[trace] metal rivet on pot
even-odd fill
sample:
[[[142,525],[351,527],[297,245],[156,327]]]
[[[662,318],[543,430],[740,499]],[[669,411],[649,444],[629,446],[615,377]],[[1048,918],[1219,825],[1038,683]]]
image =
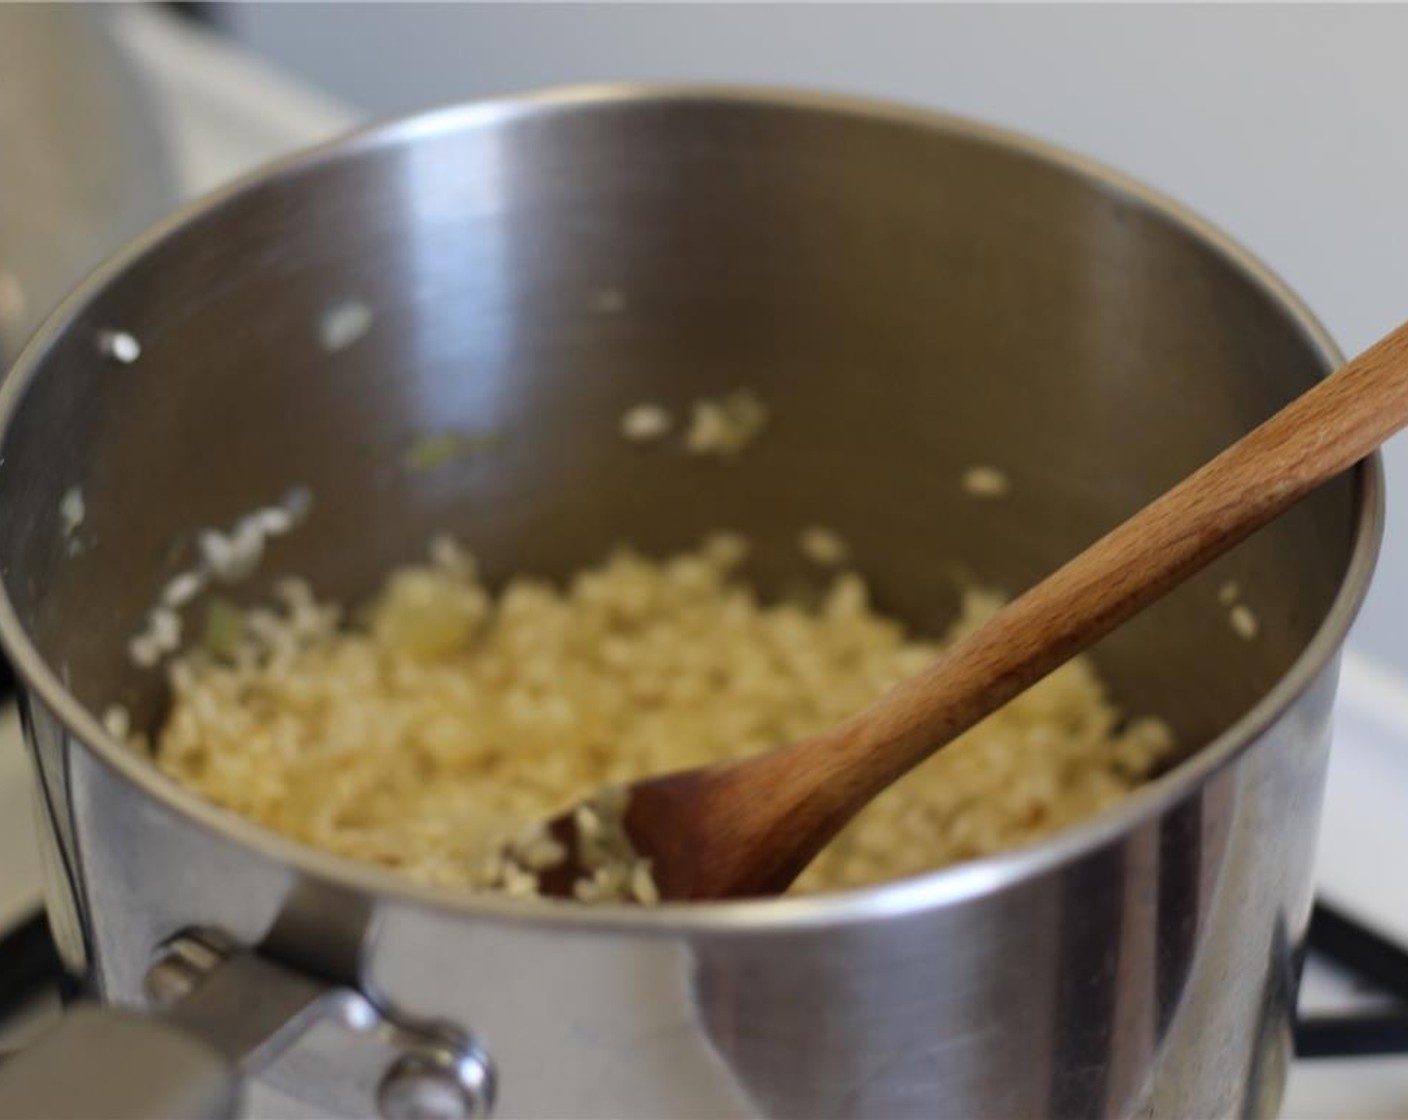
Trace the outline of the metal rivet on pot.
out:
[[[171,1007],[189,994],[199,982],[200,975],[184,962],[175,958],[165,958],[155,963],[147,973],[144,982],[145,993],[153,1006],[161,1008]]]
[[[485,1057],[472,1052],[442,1059],[414,1054],[404,1055],[391,1065],[383,1077],[377,1092],[378,1109],[383,1120],[479,1120],[488,1116],[492,1101],[492,1073]]]
[[[214,947],[189,936],[180,936],[165,945],[143,979],[146,996],[155,1008],[169,1008],[186,997],[221,960],[221,952]]]

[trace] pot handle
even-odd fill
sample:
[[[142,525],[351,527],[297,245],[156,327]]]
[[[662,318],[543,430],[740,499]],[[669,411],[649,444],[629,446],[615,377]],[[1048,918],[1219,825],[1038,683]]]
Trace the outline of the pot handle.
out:
[[[233,1064],[213,1046],[157,1018],[80,1003],[20,1052],[0,1063],[0,1118],[110,1118],[114,1120],[229,1120],[237,1116],[241,1098],[241,1079]]]
[[[218,1120],[238,1116],[243,1076],[258,1074],[276,1090],[286,1091],[324,1115],[380,1116],[389,1120],[430,1115],[467,1120],[487,1115],[494,1098],[494,1074],[487,1055],[473,1038],[449,1023],[410,1021],[379,1006],[353,988],[332,983],[210,933],[189,932],[169,941],[145,978],[152,1016],[80,1004],[39,1040],[0,1066],[0,1120],[40,1117],[127,1120]]]

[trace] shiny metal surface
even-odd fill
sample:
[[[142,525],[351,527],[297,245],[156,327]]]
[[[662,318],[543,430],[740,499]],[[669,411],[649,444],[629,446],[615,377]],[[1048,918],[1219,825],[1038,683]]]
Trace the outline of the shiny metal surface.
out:
[[[26,708],[56,842],[53,896],[75,931],[67,949],[111,1001],[139,1005],[153,948],[194,923],[371,993],[380,1005],[470,1031],[494,1058],[500,1116],[1266,1116],[1279,1098],[1325,760],[1337,651],[1367,583],[1381,522],[1378,460],[1325,489],[1098,648],[1097,657],[1128,710],[1163,713],[1199,753],[1095,823],[1023,852],[840,898],[630,911],[528,910],[506,901],[461,899],[298,848],[197,803],[108,739],[89,712],[116,701],[151,719],[162,691],[123,656],[161,584],[190,557],[191,535],[306,484],[316,504],[304,527],[272,548],[250,596],[292,570],[334,595],[358,595],[440,528],[458,532],[494,579],[521,570],[561,576],[623,539],[656,553],[725,526],[751,535],[764,588],[797,580],[796,531],[820,521],[849,538],[881,604],[933,629],[948,618],[955,567],[1017,591],[1275,409],[1334,364],[1334,349],[1290,295],[1222,237],[1135,185],[1035,144],[945,118],[834,99],[742,92],[594,90],[467,107],[374,132],[294,162],[167,225],[93,280],[32,346],[0,400],[2,633],[30,687]],[[757,389],[774,412],[767,438],[734,466],[642,455],[615,435],[620,412],[645,399],[673,406],[740,386]],[[427,475],[400,468],[407,444],[447,427],[503,434],[500,450]],[[372,310],[367,333],[340,350],[321,344],[321,317],[351,300]],[[1014,480],[1009,502],[972,502],[958,482],[966,466],[996,464]],[[1235,577],[1262,623],[1256,643],[1235,636],[1215,592]],[[87,501],[77,556],[62,538],[57,504],[76,485]],[[111,331],[131,333],[141,357],[125,367],[99,352]],[[292,1076],[280,1088],[293,1103],[318,1091]]]
[[[443,1023],[411,1023],[388,1017],[363,994],[247,950],[189,932],[162,946],[144,980],[152,1016],[144,1020],[126,1010],[80,1005],[16,1061],[0,1063],[0,1117],[119,1117],[217,1120],[240,1115],[242,1081],[257,1074],[276,1086],[289,1079],[316,1115],[464,1118],[488,1116],[495,1084],[489,1058],[474,1040]]]
[[[476,1120],[490,1115],[492,1106],[492,1082],[485,1064],[473,1058],[455,1062],[429,1060],[420,1056],[400,1058],[387,1072],[378,1087],[377,1100],[380,1115],[387,1120]]]
[[[290,1080],[316,1114],[361,1117],[392,1111],[401,1116],[436,1114],[415,1107],[456,1103],[455,1117],[485,1116],[493,1099],[494,1078],[487,1055],[473,1039],[443,1023],[407,1022],[388,1015],[359,992],[257,954],[188,932],[164,946],[145,978],[146,993],[167,1025],[182,1028],[249,1076],[262,1075],[275,1086]]]
[[[34,327],[92,266],[175,204],[175,188],[149,101],[136,74],[113,40],[107,25],[111,14],[98,5],[0,4],[0,153],[0,372],[7,368]]]

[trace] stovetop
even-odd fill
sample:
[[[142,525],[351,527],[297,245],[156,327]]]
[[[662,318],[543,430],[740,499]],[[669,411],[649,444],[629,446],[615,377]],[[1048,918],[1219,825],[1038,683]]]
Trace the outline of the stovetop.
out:
[[[1408,850],[1408,814],[1401,812],[1401,791],[1408,789],[1408,680],[1350,653],[1345,662],[1336,714],[1336,736],[1316,875],[1318,896],[1302,990],[1298,1050],[1282,1115],[1293,1120],[1331,1116],[1408,1117],[1408,893],[1385,875],[1379,852]],[[265,65],[151,9],[132,6],[116,17],[119,37],[150,79],[188,196],[202,192],[277,154],[335,135],[354,123],[354,115]],[[0,1049],[18,1044],[37,1023],[56,1013],[71,984],[60,968],[42,916],[28,771],[13,703],[0,705],[0,933]]]

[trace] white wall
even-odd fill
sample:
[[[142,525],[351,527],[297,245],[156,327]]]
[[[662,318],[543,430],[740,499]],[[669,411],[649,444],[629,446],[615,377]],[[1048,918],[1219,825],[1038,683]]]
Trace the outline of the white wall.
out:
[[[827,87],[923,103],[1001,123],[1068,145],[1142,178],[1199,210],[1261,255],[1307,299],[1347,351],[1360,348],[1408,315],[1408,64],[1408,8],[1381,6],[908,6],[577,6],[239,5],[226,11],[230,27],[246,43],[373,115],[388,115],[439,103],[540,85],[619,79],[706,80]],[[1379,579],[1356,633],[1356,644],[1408,670],[1408,509],[1393,503]],[[1389,447],[1391,487],[1408,487],[1408,437]]]

